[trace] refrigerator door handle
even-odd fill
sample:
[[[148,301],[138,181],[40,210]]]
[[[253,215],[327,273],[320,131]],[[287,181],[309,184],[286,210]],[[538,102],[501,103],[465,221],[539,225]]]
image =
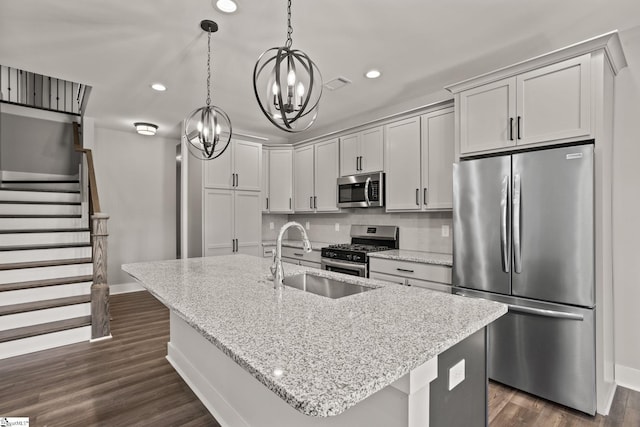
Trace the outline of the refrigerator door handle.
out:
[[[540,316],[560,319],[584,321],[584,316],[580,314],[570,313],[529,307],[508,304],[508,308],[510,312],[529,314]]]
[[[509,175],[503,177],[502,186],[500,206],[501,211],[500,224],[500,241],[502,256],[502,271],[509,274],[510,268],[510,261],[507,228],[509,194],[510,182]]]
[[[513,240],[514,262],[514,273],[522,273],[521,240],[520,218],[521,204],[521,179],[520,174],[515,174],[514,179],[512,203],[513,221],[512,227],[513,231]]]

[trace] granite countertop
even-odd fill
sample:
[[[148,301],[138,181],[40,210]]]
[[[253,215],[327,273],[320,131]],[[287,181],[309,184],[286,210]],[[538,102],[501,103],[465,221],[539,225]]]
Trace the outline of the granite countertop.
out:
[[[420,263],[441,265],[448,266],[452,266],[452,255],[448,254],[428,252],[404,250],[400,249],[401,250],[393,250],[370,253],[369,257],[413,262]]]
[[[303,242],[300,240],[283,240],[282,245],[287,247],[298,248],[303,249]],[[320,250],[325,247],[329,246],[331,243],[311,241],[312,250]],[[276,246],[276,240],[270,240],[268,241],[262,241],[262,247],[269,246]]]
[[[263,384],[300,412],[312,416],[327,416],[336,415],[390,384],[507,312],[506,305],[484,300],[468,298],[298,266],[286,265],[285,276],[309,270],[317,275],[336,278],[376,289],[338,299],[331,299],[288,287],[281,291],[274,290],[269,269],[271,260],[237,254],[225,256],[129,264],[122,265],[122,269],[136,279],[157,298]]]

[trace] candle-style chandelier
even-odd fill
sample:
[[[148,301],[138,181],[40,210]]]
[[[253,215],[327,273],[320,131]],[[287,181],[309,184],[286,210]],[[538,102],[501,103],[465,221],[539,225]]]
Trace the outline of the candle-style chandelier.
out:
[[[211,160],[220,156],[227,148],[231,140],[232,132],[232,126],[228,115],[220,108],[211,104],[210,88],[211,84],[211,33],[218,31],[218,26],[214,21],[208,20],[203,20],[200,24],[201,29],[207,32],[208,39],[207,72],[207,92],[206,105],[195,110],[185,119],[184,135],[187,141],[190,153],[195,157],[204,160]]]
[[[314,122],[317,116],[320,98],[322,93],[322,77],[315,63],[303,51],[292,49],[291,0],[288,0],[287,12],[288,16],[287,38],[284,47],[275,47],[267,50],[259,57],[254,69],[253,78],[254,92],[261,110],[274,125],[282,130],[289,132],[298,132],[308,129]]]

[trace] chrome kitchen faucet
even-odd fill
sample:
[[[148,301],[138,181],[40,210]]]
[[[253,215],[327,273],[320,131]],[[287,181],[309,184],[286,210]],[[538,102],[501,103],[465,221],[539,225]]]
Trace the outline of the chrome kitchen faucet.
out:
[[[281,257],[282,249],[282,242],[283,236],[286,230],[292,227],[298,228],[301,231],[303,239],[303,250],[308,253],[312,250],[306,231],[302,225],[295,221],[291,221],[283,225],[279,232],[276,243],[276,249],[273,255],[273,263],[270,269],[273,276],[274,289],[282,289],[284,275]]]

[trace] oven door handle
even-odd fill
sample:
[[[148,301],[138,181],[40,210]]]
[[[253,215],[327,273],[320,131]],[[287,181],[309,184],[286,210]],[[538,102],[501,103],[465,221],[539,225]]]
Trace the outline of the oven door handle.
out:
[[[361,264],[345,262],[340,261],[331,259],[323,258],[322,260],[322,264],[329,266],[345,268],[346,269],[352,269],[362,271],[366,271],[366,264]]]

